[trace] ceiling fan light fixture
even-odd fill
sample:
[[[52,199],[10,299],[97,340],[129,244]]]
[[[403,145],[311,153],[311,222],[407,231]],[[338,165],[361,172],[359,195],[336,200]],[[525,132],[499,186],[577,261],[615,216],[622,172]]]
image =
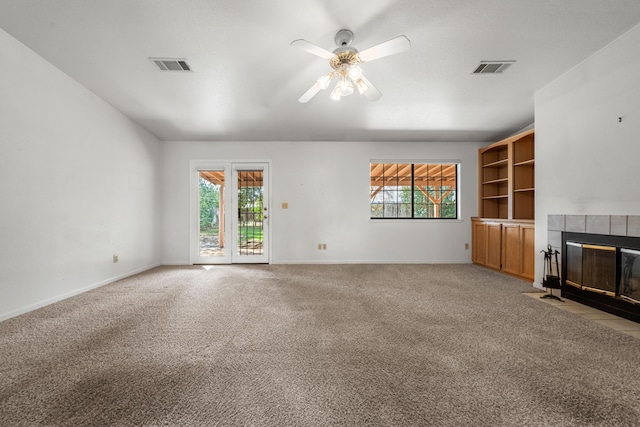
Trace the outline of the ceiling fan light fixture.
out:
[[[358,80],[362,74],[362,71],[360,67],[356,65],[351,65],[347,73],[350,79],[354,81],[354,82]]]
[[[334,101],[340,101],[341,96],[339,92],[338,86],[336,86],[332,91],[330,95],[330,98]]]
[[[361,95],[365,93],[369,88],[369,85],[365,84],[367,83],[361,79],[359,79],[355,81],[355,85]]]
[[[320,88],[324,90],[328,88],[333,78],[333,73],[329,73],[323,76],[317,81],[320,86]]]
[[[345,78],[344,78],[337,84],[336,88],[340,96],[348,96],[354,93],[354,89],[353,85],[350,81]]]

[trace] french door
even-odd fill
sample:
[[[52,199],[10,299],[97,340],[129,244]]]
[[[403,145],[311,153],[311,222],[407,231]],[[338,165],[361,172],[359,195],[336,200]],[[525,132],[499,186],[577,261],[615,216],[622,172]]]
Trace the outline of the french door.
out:
[[[191,197],[191,218],[190,259],[192,264],[264,263],[269,263],[269,232],[268,163],[230,163],[192,162]]]
[[[268,164],[233,164],[233,182],[232,205],[234,215],[233,228],[233,239],[234,247],[232,251],[232,263],[268,263],[268,219],[269,215],[268,208],[268,193],[266,184],[268,175]]]

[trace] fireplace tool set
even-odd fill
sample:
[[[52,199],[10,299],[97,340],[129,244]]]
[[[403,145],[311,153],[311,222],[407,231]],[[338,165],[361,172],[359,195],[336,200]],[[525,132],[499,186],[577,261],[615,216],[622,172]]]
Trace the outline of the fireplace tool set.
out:
[[[550,293],[543,296],[540,298],[552,298],[564,302],[560,297],[553,295],[553,289],[561,289],[561,284],[558,257],[559,251],[552,249],[551,245],[548,245],[547,250],[543,250],[545,262],[544,265],[544,272],[542,286],[550,290]],[[555,274],[554,276],[553,259],[555,260]]]

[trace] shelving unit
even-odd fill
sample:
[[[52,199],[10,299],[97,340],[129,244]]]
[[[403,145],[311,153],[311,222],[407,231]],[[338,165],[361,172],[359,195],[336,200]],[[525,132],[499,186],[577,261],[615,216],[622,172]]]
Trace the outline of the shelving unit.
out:
[[[479,214],[480,218],[505,219],[534,219],[535,179],[534,131],[530,130],[479,150],[479,179],[480,183],[479,196]]]
[[[473,262],[526,279],[533,279],[534,252],[535,180],[535,157],[534,130],[529,130],[479,150],[478,156],[479,184],[479,218],[472,218],[472,225]]]
[[[480,154],[481,208],[482,212],[486,213],[484,216],[495,218],[507,218],[508,213],[509,171],[509,154],[508,145],[495,147],[495,149],[487,150]]]
[[[535,211],[535,164],[534,137],[534,133],[529,133],[513,141],[513,219],[534,219]]]

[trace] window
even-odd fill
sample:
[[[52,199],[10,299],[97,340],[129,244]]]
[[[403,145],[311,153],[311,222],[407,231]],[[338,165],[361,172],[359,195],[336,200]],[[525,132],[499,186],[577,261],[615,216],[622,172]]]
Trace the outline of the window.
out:
[[[457,184],[458,164],[454,163],[442,164],[420,163],[370,163],[370,215],[372,219],[398,218],[415,219],[457,219],[458,215],[457,202]]]

